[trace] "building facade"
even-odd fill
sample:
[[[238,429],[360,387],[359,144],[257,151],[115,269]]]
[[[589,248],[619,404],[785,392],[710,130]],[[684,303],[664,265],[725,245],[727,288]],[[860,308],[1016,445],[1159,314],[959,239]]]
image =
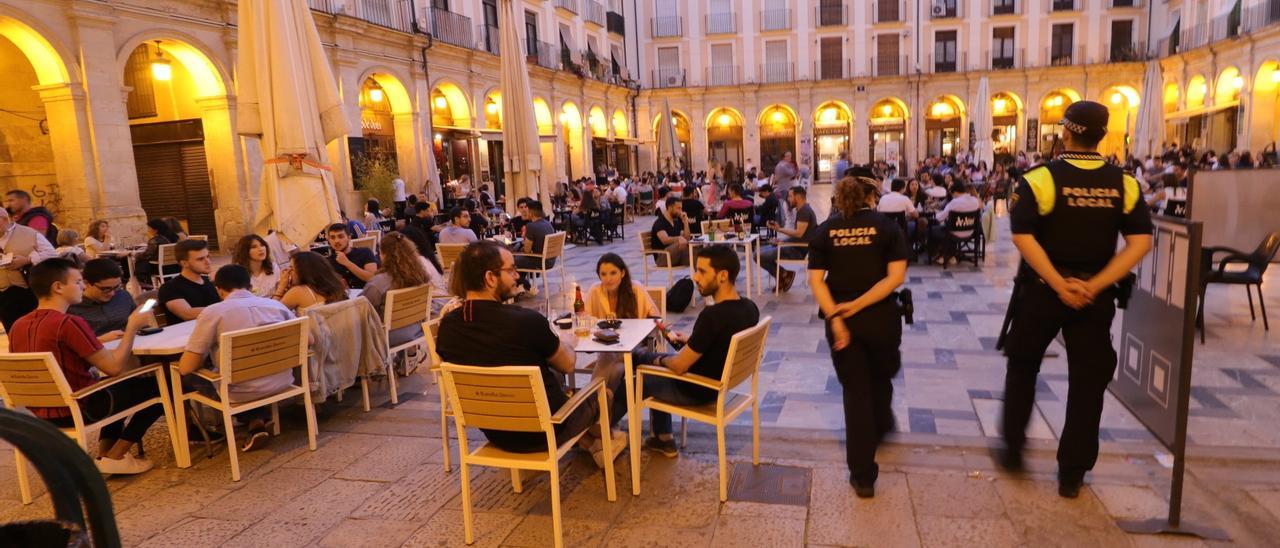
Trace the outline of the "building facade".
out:
[[[837,155],[846,151],[854,161],[887,160],[906,166],[927,154],[955,154],[972,146],[972,105],[988,100],[997,154],[1041,150],[1052,143],[1063,109],[1077,99],[1099,100],[1113,107],[1112,130],[1103,150],[1120,153],[1143,98],[1144,60],[1160,60],[1165,140],[1194,143],[1204,148],[1259,150],[1278,139],[1280,78],[1280,0],[523,0],[523,37],[546,176],[560,181],[589,175],[602,165],[627,173],[656,168],[654,129],[668,103],[685,165],[701,171],[713,163],[768,167],[789,151],[820,180],[829,178]],[[236,135],[235,73],[237,4],[232,0],[0,0],[0,177],[0,190],[23,188],[56,213],[59,225],[83,230],[93,218],[116,220],[118,234],[138,236],[147,217],[174,216],[224,248],[250,229],[262,162],[256,140]],[[353,214],[363,206],[362,161],[384,161],[414,189],[438,193],[440,181],[466,176],[501,187],[501,95],[498,89],[497,0],[308,0],[346,106],[352,134],[329,145],[330,159],[343,204]],[[989,96],[977,97],[984,76]]]

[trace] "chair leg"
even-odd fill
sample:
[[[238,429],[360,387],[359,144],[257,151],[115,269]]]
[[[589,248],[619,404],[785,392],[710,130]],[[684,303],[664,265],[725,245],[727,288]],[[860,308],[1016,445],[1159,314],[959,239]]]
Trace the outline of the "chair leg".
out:
[[[513,491],[518,494],[523,492],[523,487],[522,483],[521,470],[513,467],[510,471],[511,473],[511,479]]]
[[[308,447],[311,452],[317,450],[317,434],[318,430],[314,404],[309,390],[303,390],[304,411],[307,423],[308,443]]]
[[[550,472],[550,482],[553,528],[554,548],[562,548],[562,532],[560,490],[558,463],[553,463]]]
[[[759,465],[760,461],[760,433],[759,398],[753,395],[752,412],[752,437],[753,465]]]
[[[681,416],[681,449],[684,449],[687,443],[687,418]]]
[[[171,382],[173,389],[172,417],[173,421],[170,429],[174,431],[175,443],[175,464],[180,468],[186,468],[191,467],[185,407],[186,400],[183,396],[180,379],[174,378]]]
[[[1246,292],[1250,309],[1251,317],[1251,321],[1256,321],[1256,315],[1254,307],[1252,290],[1250,286],[1246,284]]]
[[[398,405],[398,398],[397,375],[395,368],[394,359],[390,369],[387,373],[387,377],[389,386],[390,399],[392,406]],[[407,367],[408,354],[406,350],[402,350],[398,354],[403,357]]]
[[[604,390],[599,390],[597,398],[600,411],[598,415],[598,424],[601,434],[602,451],[605,456],[604,469],[607,499],[611,502],[617,501],[615,474],[614,476],[614,458],[613,438],[609,423],[608,398]],[[623,396],[619,394],[614,397]]]
[[[15,450],[14,452],[17,477],[22,504],[27,505],[31,504],[32,500],[30,487],[30,483],[27,472],[26,460],[20,451]]]
[[[278,402],[271,404],[271,413],[272,421],[273,425],[272,430],[273,435],[278,436],[280,435],[280,420],[279,413]]]
[[[474,544],[473,532],[471,494],[469,474],[469,468],[465,460],[460,463],[461,473],[461,490],[464,528],[464,542],[468,545]]]
[[[1258,294],[1259,307],[1261,311],[1262,316],[1264,323],[1264,330],[1269,331],[1269,323],[1266,311],[1265,304],[1265,299],[1262,293],[1260,284],[1256,284],[1255,287]]]
[[[361,377],[361,385],[363,408],[364,412],[369,412],[371,408],[369,399],[368,378],[367,374]]]
[[[1205,333],[1206,329],[1205,324],[1205,307],[1206,291],[1204,287],[1202,287],[1199,296],[1198,308],[1196,322],[1200,332],[1201,343],[1205,345]]]
[[[719,475],[719,498],[721,502],[727,501],[727,479],[728,474],[727,469],[725,435],[725,424],[716,424],[717,434],[718,453]]]
[[[229,408],[223,409],[224,430],[228,447],[232,479],[235,482],[240,481],[240,472],[234,432],[233,417],[230,412]]]
[[[447,418],[447,403],[442,384],[439,374],[433,372],[433,376],[436,383],[439,395],[440,407],[440,430],[442,445],[444,466],[446,472],[451,472],[451,460]]]

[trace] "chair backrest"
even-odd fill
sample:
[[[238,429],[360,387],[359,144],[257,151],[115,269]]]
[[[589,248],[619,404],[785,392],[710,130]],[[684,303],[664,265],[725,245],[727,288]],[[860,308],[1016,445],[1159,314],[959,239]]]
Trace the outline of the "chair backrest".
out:
[[[222,333],[219,339],[219,370],[225,383],[235,384],[271,375],[297,367],[302,367],[305,376],[309,339],[308,323],[310,319],[306,316],[269,325]]]
[[[169,265],[176,265],[178,264],[174,250],[176,244],[161,244],[158,248],[157,260],[159,268]]]
[[[734,335],[731,340],[721,381],[723,390],[731,390],[753,375],[757,373],[763,358],[771,316],[765,316],[755,326],[739,332]]]
[[[658,308],[659,315],[659,319],[666,320],[666,288],[658,287],[646,286],[645,290]]]
[[[639,239],[642,246],[642,251],[647,253],[653,250],[651,243],[652,237],[652,231],[644,231],[639,233]]]
[[[442,362],[438,354],[437,347],[437,339],[439,330],[440,318],[436,318],[422,323],[423,332],[426,337],[426,342],[428,354],[431,359],[431,364],[438,367]]]
[[[193,234],[188,236],[188,239],[201,241],[208,242],[209,238],[208,235],[201,235]]]
[[[441,367],[451,406],[462,428],[468,427],[521,432],[553,431],[551,426],[549,406],[538,366],[517,366],[483,367],[457,365],[445,362]],[[554,433],[548,433],[549,442],[554,446]]]
[[[1264,269],[1275,257],[1280,248],[1280,232],[1272,232],[1262,241],[1257,249],[1253,252],[1250,262],[1256,267],[1260,267]]]
[[[563,254],[567,233],[563,231],[559,231],[545,236],[543,243],[542,255],[545,259],[560,258]]]
[[[371,236],[364,236],[366,237],[356,238],[351,240],[351,246],[354,248],[363,248],[368,249],[371,251],[376,251],[377,243],[377,239]]]
[[[967,232],[977,230],[980,211],[960,212],[953,211],[948,214],[946,222],[946,230],[950,232]]]
[[[701,224],[702,233],[707,234],[713,228],[717,229],[722,232],[727,232],[731,231],[733,227],[733,223],[732,219],[719,219],[713,220],[702,221]]]
[[[72,391],[52,353],[48,352],[34,352],[32,353],[12,353],[0,354],[0,396],[4,401],[7,408],[28,407],[70,407],[74,405],[71,395]]]
[[[383,235],[383,230],[367,230],[365,234],[365,238],[372,238],[376,242],[380,242]]]
[[[466,247],[467,244],[459,243],[440,243],[436,246],[441,266],[446,270],[451,270],[454,263]]]
[[[385,328],[388,332],[411,325],[421,323],[427,320],[430,312],[432,286],[428,283],[419,286],[394,290],[387,292],[384,305],[383,318]]]
[[[908,228],[908,222],[907,215],[905,211],[885,213],[883,214],[888,217],[898,224],[898,225],[903,232],[904,236],[907,234]]]

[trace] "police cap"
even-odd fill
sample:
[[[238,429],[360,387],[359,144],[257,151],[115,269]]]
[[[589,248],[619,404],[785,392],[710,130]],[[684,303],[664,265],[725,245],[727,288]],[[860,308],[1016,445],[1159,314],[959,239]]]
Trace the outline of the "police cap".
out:
[[[1106,134],[1109,117],[1109,111],[1107,107],[1099,103],[1091,101],[1079,101],[1070,105],[1066,110],[1063,117],[1058,123],[1073,133],[1088,137],[1100,138]]]

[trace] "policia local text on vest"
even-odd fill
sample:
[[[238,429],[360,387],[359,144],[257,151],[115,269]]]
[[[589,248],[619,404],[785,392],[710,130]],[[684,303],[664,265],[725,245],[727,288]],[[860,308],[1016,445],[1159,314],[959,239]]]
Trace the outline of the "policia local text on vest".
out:
[[[1120,283],[1151,248],[1153,225],[1137,181],[1117,167],[1106,163],[1095,148],[1105,134],[1110,112],[1100,103],[1084,101],[1071,104],[1060,123],[1065,126],[1064,142],[1068,151],[1049,163],[1026,172],[1019,184],[1011,211],[1011,232],[1024,263],[1010,308],[1010,328],[1004,350],[1008,358],[1002,421],[1003,448],[996,450],[997,464],[1009,471],[1021,471],[1026,428],[1034,405],[1037,377],[1046,348],[1061,330],[1066,347],[1069,373],[1069,389],[1066,419],[1057,450],[1059,495],[1074,499],[1097,459],[1099,427],[1105,390],[1117,366],[1117,357],[1109,337]],[[1125,246],[1117,254],[1116,241],[1123,234]]]

